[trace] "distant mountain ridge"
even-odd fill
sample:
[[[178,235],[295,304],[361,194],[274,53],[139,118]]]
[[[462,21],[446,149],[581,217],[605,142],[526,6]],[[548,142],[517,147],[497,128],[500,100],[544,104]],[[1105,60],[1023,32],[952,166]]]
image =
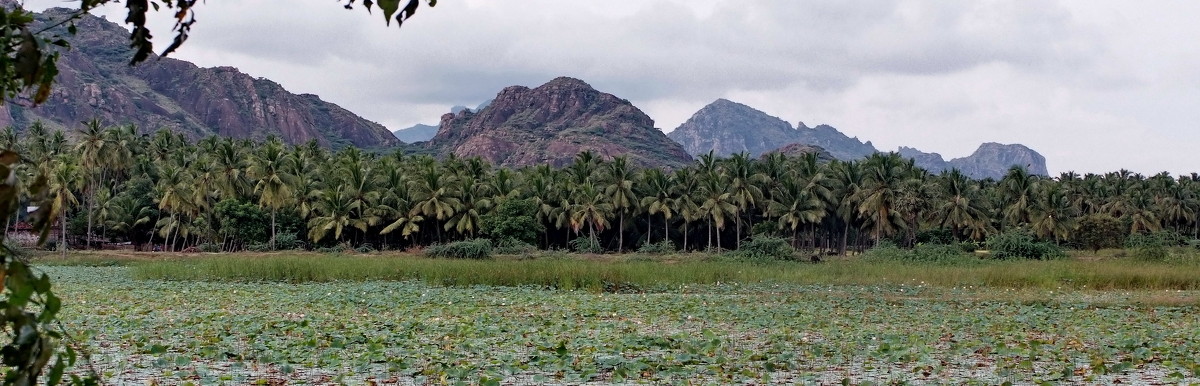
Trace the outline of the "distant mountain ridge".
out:
[[[721,157],[744,151],[754,156],[776,151],[785,153],[822,151],[839,160],[857,160],[879,152],[870,141],[863,142],[857,138],[848,136],[829,125],[820,125],[811,128],[800,122],[794,130],[787,122],[746,105],[720,98],[702,108],[667,136],[677,141],[691,154],[697,155],[711,152]],[[972,178],[1001,178],[1012,165],[1026,167],[1031,174],[1048,175],[1044,157],[1032,149],[1019,144],[1007,145],[990,142],[981,145],[972,155],[947,161],[940,154],[923,152],[909,147],[899,147],[898,153],[907,158],[912,158],[917,165],[935,174],[955,167]],[[812,146],[814,149],[796,144]]]
[[[74,49],[64,52],[59,62],[59,76],[48,102],[34,108],[10,104],[0,106],[0,125],[12,125],[22,128],[39,119],[48,126],[71,130],[81,127],[79,122],[97,118],[110,125],[135,124],[144,132],[165,128],[182,132],[196,138],[212,135],[257,139],[275,135],[288,143],[296,144],[314,140],[325,146],[390,147],[401,143],[382,125],[362,118],[335,104],[323,101],[316,95],[291,93],[275,82],[262,78],[254,78],[231,67],[201,68],[182,60],[155,57],[135,67],[126,64],[133,53],[128,46],[128,31],[119,25],[93,15],[86,15],[76,23],[80,31],[89,31],[69,38]],[[55,8],[38,15],[41,21],[62,19],[69,10]]]
[[[691,162],[691,158],[684,149],[653,126],[653,120],[626,100],[598,91],[579,79],[560,77],[535,88],[512,86],[503,89],[492,102],[476,112],[469,109],[443,116],[436,135],[426,143],[426,147],[441,155],[453,154],[460,157],[478,156],[498,166],[515,167],[543,164],[562,166],[569,164],[581,151],[590,151],[601,157],[627,156],[633,163],[641,166],[668,167],[681,166]]]

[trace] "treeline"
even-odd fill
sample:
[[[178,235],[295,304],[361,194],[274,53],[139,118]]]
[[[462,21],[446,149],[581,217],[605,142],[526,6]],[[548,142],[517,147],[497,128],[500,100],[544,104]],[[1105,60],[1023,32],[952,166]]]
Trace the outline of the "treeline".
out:
[[[932,241],[981,241],[1002,231],[1024,230],[1045,241],[1088,248],[1119,244],[1123,236],[1165,230],[1192,240],[1200,230],[1196,215],[1200,207],[1200,175],[1173,177],[1166,172],[1148,177],[1122,170],[1102,175],[1063,173],[1055,179],[1032,175],[1015,166],[1000,180],[972,180],[956,170],[934,175],[896,154],[876,154],[859,161],[821,163],[814,155],[790,158],[774,153],[755,160],[743,154],[724,158],[703,155],[690,167],[674,170],[638,169],[622,157],[606,160],[585,151],[562,169],[543,165],[513,170],[493,167],[483,160],[369,153],[352,147],[332,152],[314,144],[287,146],[274,137],[261,142],[212,137],[192,143],[181,134],[163,130],[145,136],[131,126],[106,127],[93,120],[71,133],[48,130],[37,122],[20,133],[10,126],[0,137],[0,147],[17,150],[26,159],[18,169],[18,180],[27,184],[39,173],[48,176],[53,209],[62,219],[58,243],[77,248],[95,247],[102,242],[130,242],[140,249],[261,250],[342,246],[373,249],[403,249],[485,237],[498,241],[527,243],[543,248],[625,251],[647,244],[684,250],[735,249],[754,234],[787,237],[796,248],[842,253],[886,241],[905,246]],[[5,220],[10,229],[25,214]]]

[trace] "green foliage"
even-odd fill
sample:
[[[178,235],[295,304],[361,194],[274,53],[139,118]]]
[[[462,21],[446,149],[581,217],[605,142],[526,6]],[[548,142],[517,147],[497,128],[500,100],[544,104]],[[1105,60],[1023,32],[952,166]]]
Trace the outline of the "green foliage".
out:
[[[316,252],[326,254],[339,254],[344,252],[348,249],[344,245],[340,244],[327,247],[321,247],[316,249]]]
[[[257,205],[246,201],[232,200],[224,200],[217,203],[213,208],[217,222],[217,227],[224,234],[229,236],[239,243],[254,244],[267,243],[270,239],[270,229],[271,225],[270,214]]]
[[[358,253],[369,253],[376,252],[376,249],[369,243],[364,243],[354,249]]]
[[[281,233],[276,236],[275,244],[276,242],[276,250],[294,250],[303,249],[305,246],[305,242],[299,238],[298,238],[296,233]]]
[[[482,231],[493,240],[504,240],[511,239],[530,244],[536,243],[539,235],[544,232],[544,228],[534,215],[537,211],[537,206],[530,199],[507,199],[500,203],[495,209],[482,217]]]
[[[502,255],[530,255],[537,252],[538,248],[531,244],[515,239],[510,238],[499,241],[494,248],[494,253]]]
[[[727,253],[732,257],[739,260],[764,262],[767,261],[788,261],[795,260],[796,251],[787,239],[779,237],[769,236],[755,236],[745,243],[737,250]]]
[[[254,243],[246,246],[246,250],[250,252],[269,252],[273,250],[270,245],[271,244],[265,243]]]
[[[1168,247],[1173,245],[1174,238],[1172,234],[1165,232],[1157,232],[1153,233],[1135,233],[1127,238],[1125,244],[1125,248],[1131,251],[1132,257],[1142,260],[1153,261],[1166,261],[1170,256]]]
[[[934,264],[968,264],[977,263],[981,261],[968,251],[964,251],[961,244],[920,244],[909,250],[903,249],[889,243],[882,244],[865,252],[861,258],[867,261]]]
[[[438,244],[430,246],[424,250],[425,255],[429,257],[436,258],[464,259],[479,260],[490,259],[493,248],[491,240],[485,239],[474,239],[472,240],[458,241],[445,244]]]
[[[676,253],[678,251],[673,243],[667,239],[656,243],[643,243],[641,247],[638,249],[638,253],[655,255]]]
[[[204,243],[197,246],[197,248],[200,252],[209,253],[215,253],[222,252],[220,244],[208,243]]]
[[[987,245],[992,256],[998,259],[1031,259],[1046,260],[1066,257],[1065,253],[1060,247],[1048,242],[1038,242],[1028,229],[1019,228],[994,235],[988,238]]]
[[[1117,248],[1123,244],[1127,234],[1126,227],[1117,219],[1107,214],[1093,214],[1082,217],[1078,223],[1078,228],[1074,233],[1074,242],[1081,247],[1089,249],[1095,252],[1105,248]]]
[[[940,244],[949,245],[954,244],[958,241],[954,237],[950,229],[940,229],[932,229],[921,231],[916,234],[916,242],[920,244]]]
[[[604,249],[600,246],[598,241],[588,237],[580,237],[570,241],[568,244],[572,250],[578,253],[597,254],[603,253]]]

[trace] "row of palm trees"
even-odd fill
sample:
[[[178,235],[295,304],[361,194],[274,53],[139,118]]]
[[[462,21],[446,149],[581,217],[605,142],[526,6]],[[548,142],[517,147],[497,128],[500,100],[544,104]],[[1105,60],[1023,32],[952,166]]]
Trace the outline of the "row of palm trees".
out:
[[[214,207],[225,201],[252,203],[270,218],[270,246],[280,234],[297,235],[316,245],[343,243],[403,248],[484,236],[481,221],[507,200],[530,201],[544,248],[566,246],[571,239],[586,237],[609,250],[621,252],[643,243],[666,241],[681,249],[736,248],[752,234],[773,234],[789,238],[796,247],[840,252],[872,246],[884,239],[912,246],[924,232],[940,230],[959,240],[979,240],[1010,228],[1027,228],[1043,240],[1069,242],[1082,216],[1103,215],[1118,218],[1129,233],[1170,230],[1196,237],[1200,204],[1200,178],[1195,174],[1175,178],[1164,172],[1147,178],[1124,170],[1103,175],[1064,173],[1056,178],[1033,175],[1015,166],[1001,180],[973,180],[955,169],[934,175],[896,154],[876,154],[858,161],[822,163],[813,155],[794,157],[771,153],[756,160],[740,153],[723,159],[707,154],[688,167],[672,170],[633,167],[626,158],[604,159],[585,151],[563,168],[540,165],[514,169],[495,168],[479,158],[411,156],[398,152],[381,155],[350,147],[333,152],[311,143],[291,147],[272,137],[260,142],[211,137],[192,143],[181,134],[163,130],[145,136],[132,126],[107,127],[94,120],[67,134],[36,123],[19,133],[12,126],[0,134],[0,148],[16,149],[28,159],[21,167],[24,183],[37,174],[47,175],[54,211],[77,226],[61,222],[62,246],[71,232],[85,248],[100,240],[125,240],[171,250],[212,243],[231,250],[245,246],[245,232],[229,228]]]

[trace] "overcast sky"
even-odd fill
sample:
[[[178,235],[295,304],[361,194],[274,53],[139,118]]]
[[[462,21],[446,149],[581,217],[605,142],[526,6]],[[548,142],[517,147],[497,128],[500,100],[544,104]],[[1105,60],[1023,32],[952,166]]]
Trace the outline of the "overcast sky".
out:
[[[1143,173],[1200,171],[1200,30],[1198,1],[912,1],[896,0],[738,1],[734,0],[524,1],[442,0],[433,8],[423,7],[403,29],[385,26],[381,14],[343,10],[335,0],[210,0],[198,8],[193,36],[175,57],[206,66],[234,66],[251,75],[275,80],[293,92],[313,93],[394,130],[420,123],[434,124],[453,105],[475,106],[509,85],[537,86],[557,76],[573,76],[634,103],[668,132],[717,97],[744,103],[792,123],[828,124],[888,151],[904,145],[954,158],[969,155],[981,142],[1022,143],[1046,155],[1049,171],[1103,172],[1124,168]],[[120,3],[99,11],[111,20],[124,20]],[[170,37],[168,23],[154,30],[162,48]],[[27,0],[30,9],[65,3],[60,0]]]

